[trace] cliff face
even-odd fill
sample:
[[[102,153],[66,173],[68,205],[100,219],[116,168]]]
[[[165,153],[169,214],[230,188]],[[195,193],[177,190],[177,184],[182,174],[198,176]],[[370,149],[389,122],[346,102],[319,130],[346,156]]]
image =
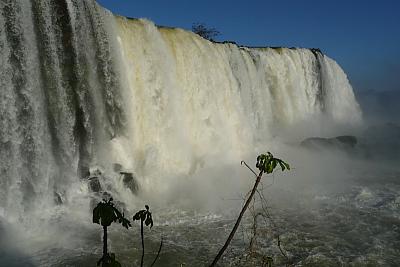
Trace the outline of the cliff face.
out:
[[[5,0],[0,3],[0,123],[0,170],[0,206],[6,208],[24,206],[37,196],[50,196],[54,190],[61,191],[77,180],[77,171],[94,164],[106,166],[116,161],[128,168],[135,169],[143,178],[168,173],[190,173],[209,158],[223,156],[224,160],[236,160],[254,148],[267,143],[273,127],[287,127],[311,118],[325,116],[339,123],[355,123],[361,121],[361,113],[345,74],[333,60],[317,51],[298,49],[246,48],[227,43],[221,44],[212,43],[192,33],[180,29],[158,28],[147,20],[130,20],[114,16],[100,7],[92,0],[53,1],[49,0]]]

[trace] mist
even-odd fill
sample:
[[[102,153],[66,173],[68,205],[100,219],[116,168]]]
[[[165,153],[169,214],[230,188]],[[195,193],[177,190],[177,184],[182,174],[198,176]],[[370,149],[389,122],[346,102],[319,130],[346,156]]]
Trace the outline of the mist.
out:
[[[400,100],[400,90],[386,90],[379,89],[375,90],[361,90],[355,91],[356,97],[362,108],[363,112],[364,118],[368,123],[373,124],[396,123],[400,123],[400,107],[398,104]],[[385,88],[384,84],[382,88]]]

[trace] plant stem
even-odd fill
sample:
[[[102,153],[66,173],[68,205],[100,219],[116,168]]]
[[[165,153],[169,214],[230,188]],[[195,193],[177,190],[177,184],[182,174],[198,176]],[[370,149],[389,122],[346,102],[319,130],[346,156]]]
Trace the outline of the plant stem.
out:
[[[221,257],[229,245],[235,234],[239,226],[240,222],[252,199],[256,191],[262,177],[263,171],[260,171],[259,175],[257,177],[254,185],[250,195],[246,201],[245,205],[243,207],[229,236],[224,245],[219,252],[210,266],[211,267],[215,266],[218,261]]]
[[[102,266],[105,266],[106,264],[107,252],[107,226],[103,226],[103,257]]]
[[[141,234],[142,250],[141,265],[141,267],[143,267],[144,257],[144,240],[143,225],[143,221],[141,218]]]

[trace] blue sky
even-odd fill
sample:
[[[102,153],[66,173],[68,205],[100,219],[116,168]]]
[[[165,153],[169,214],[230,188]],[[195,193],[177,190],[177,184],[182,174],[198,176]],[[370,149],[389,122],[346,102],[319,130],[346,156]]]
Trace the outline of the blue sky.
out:
[[[250,0],[244,1],[212,0],[194,1],[172,0],[135,1],[129,0],[96,0],[114,13],[130,17],[141,18],[147,18],[160,25],[190,29],[193,22],[204,22],[206,25],[217,28],[222,34],[218,40],[231,40],[243,45],[260,46],[317,47],[340,64],[348,75],[353,87],[357,90],[400,90],[400,0],[324,0],[273,0]]]

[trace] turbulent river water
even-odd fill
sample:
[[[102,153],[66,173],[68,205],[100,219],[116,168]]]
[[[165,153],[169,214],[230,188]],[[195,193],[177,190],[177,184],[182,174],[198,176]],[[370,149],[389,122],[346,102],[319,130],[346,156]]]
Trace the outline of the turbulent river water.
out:
[[[147,20],[115,16],[91,0],[0,0],[0,266],[93,266],[102,254],[101,227],[91,222],[91,208],[102,196],[89,191],[87,173],[101,171],[99,181],[103,191],[108,192],[129,217],[146,204],[150,205],[156,223],[151,231],[146,231],[146,261],[148,266],[158,248],[160,238],[164,239],[159,266],[203,266],[210,262],[227,236],[253,180],[252,174],[239,163],[244,160],[253,166],[255,157],[260,153],[270,151],[292,164],[292,171],[265,178],[263,182],[263,202],[258,196],[252,210],[253,214],[261,213],[255,224],[250,211],[220,265],[259,266],[269,255],[276,265],[336,266],[399,265],[399,211],[400,199],[399,170],[394,163],[398,158],[398,126],[392,125],[365,131],[360,109],[346,75],[337,63],[317,49],[290,48],[249,48],[230,43],[213,43],[183,29],[159,27]],[[140,241],[138,224],[128,231],[115,223],[110,227],[109,248],[124,266],[137,266],[140,259]],[[361,142],[351,149],[307,149],[297,144],[308,136],[331,136],[358,133]],[[115,166],[132,173],[139,189],[134,194],[115,170]],[[257,234],[250,242],[255,225]],[[251,242],[253,253],[248,250]]]

